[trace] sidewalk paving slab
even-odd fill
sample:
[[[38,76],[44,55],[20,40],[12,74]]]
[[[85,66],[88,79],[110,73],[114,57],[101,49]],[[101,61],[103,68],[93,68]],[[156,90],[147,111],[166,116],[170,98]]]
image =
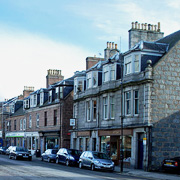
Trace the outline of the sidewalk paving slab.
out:
[[[180,180],[180,175],[176,174],[170,174],[162,172],[148,172],[140,169],[124,168],[123,167],[123,171],[121,174],[120,169],[120,167],[119,166],[115,166],[115,170],[116,174],[118,171],[120,174],[129,175],[137,177],[143,177],[151,179],[160,180]]]

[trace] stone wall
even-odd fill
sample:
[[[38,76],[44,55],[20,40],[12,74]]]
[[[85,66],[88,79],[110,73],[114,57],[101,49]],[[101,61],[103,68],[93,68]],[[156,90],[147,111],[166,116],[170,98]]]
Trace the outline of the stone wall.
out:
[[[152,106],[151,104],[152,111],[151,115],[153,124],[152,133],[152,163],[151,165],[152,169],[159,169],[164,158],[172,157],[176,156],[180,156],[180,114],[179,110],[180,98],[180,42],[178,42],[156,65],[154,68],[153,73],[154,82],[152,86],[151,92],[151,96]]]

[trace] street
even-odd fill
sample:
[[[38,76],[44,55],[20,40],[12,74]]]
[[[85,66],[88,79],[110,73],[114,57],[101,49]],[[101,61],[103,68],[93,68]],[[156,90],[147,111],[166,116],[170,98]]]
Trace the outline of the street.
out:
[[[92,171],[88,169],[80,169],[77,167],[68,167],[64,165],[58,164],[53,163],[43,162],[41,160],[34,157],[32,161],[18,160],[13,160],[8,158],[8,156],[4,155],[0,155],[0,180],[53,180],[57,179],[72,180],[93,180],[91,179],[100,180],[112,180],[116,179],[127,180],[134,180],[147,179],[145,178],[134,177],[126,175],[121,175],[120,173],[114,172],[115,173],[100,171]]]

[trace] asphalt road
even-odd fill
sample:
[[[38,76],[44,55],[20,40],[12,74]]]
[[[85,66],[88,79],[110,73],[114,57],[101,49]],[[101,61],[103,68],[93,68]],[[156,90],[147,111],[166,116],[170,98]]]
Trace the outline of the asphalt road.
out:
[[[144,178],[135,177],[122,175],[119,173],[113,172],[96,171],[92,171],[88,169],[80,169],[77,167],[68,167],[64,165],[60,164],[51,163],[45,162],[43,162],[39,159],[35,158],[34,157],[32,161],[21,160],[17,160],[9,159],[7,155],[0,155],[0,180],[54,180],[58,179],[63,180],[113,180],[117,179],[126,180],[135,180],[146,179]]]

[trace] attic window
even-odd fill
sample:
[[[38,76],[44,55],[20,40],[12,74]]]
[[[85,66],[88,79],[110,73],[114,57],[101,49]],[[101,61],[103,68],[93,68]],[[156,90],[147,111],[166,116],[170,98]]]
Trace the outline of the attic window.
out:
[[[40,105],[43,105],[44,101],[44,92],[41,92],[40,95]]]
[[[52,91],[49,91],[49,93],[48,102],[51,103],[52,101]]]

